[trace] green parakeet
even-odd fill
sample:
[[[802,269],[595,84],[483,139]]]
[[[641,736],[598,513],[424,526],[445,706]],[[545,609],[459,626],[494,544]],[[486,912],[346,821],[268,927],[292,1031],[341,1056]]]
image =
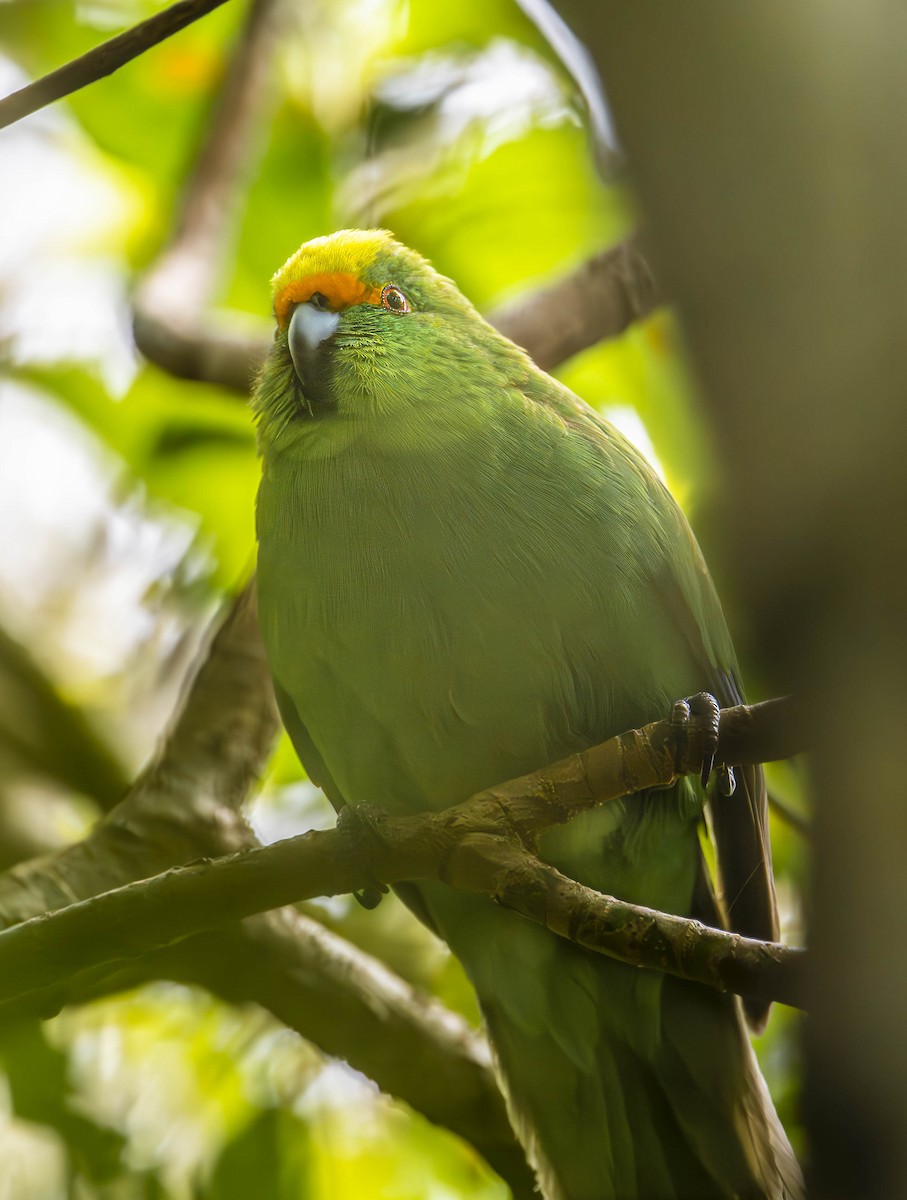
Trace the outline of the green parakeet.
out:
[[[366,801],[399,813],[441,808],[668,713],[675,699],[708,689],[724,704],[740,700],[733,648],[706,567],[685,519],[650,467],[617,431],[485,322],[455,286],[384,231],[345,231],[306,243],[273,278],[277,334],[254,396],[263,468],[257,511],[261,624],[283,719],[305,768],[337,807]],[[799,1172],[752,1055],[736,998],[585,952],[493,902],[437,884],[419,884],[416,906],[459,956],[476,990],[494,1047],[511,1117],[550,1200],[773,1198],[800,1196]],[[699,849],[704,797],[694,782],[606,806],[544,836],[540,853],[567,875],[607,894],[714,923],[725,913],[733,929],[771,939],[777,932],[761,771],[743,770],[735,796],[713,807],[723,901],[714,897]]]

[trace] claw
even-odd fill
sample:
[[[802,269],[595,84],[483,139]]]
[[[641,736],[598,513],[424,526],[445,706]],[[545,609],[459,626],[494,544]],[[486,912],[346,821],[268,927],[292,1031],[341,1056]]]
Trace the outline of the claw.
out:
[[[382,884],[365,888],[357,892],[352,893],[355,899],[359,904],[363,908],[370,911],[378,907],[381,902],[383,895],[389,892],[387,886]]]
[[[337,828],[364,825],[372,831],[377,831],[381,814],[380,810],[365,804],[344,805],[338,813]],[[366,910],[374,910],[380,903],[383,895],[389,892],[388,886],[376,880],[374,883],[352,894],[357,902]]]
[[[736,780],[733,767],[726,764],[720,764],[718,776],[717,787],[720,794],[727,799],[733,796],[736,790]]]
[[[703,747],[700,777],[703,787],[707,786],[714,764],[718,744],[720,717],[720,708],[715,698],[710,693],[702,692],[674,703],[671,715],[672,724],[687,727],[692,726],[701,741]]]

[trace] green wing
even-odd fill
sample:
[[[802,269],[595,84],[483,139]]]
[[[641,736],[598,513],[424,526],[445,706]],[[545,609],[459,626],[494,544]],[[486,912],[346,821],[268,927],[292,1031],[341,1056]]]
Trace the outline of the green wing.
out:
[[[668,543],[672,549],[668,570],[653,582],[693,661],[702,666],[704,683],[723,707],[743,703],[734,652],[722,610],[699,548],[683,514],[645,460],[624,437],[587,404],[553,380],[541,374],[533,377],[525,391],[531,399],[554,408],[570,428],[600,445],[611,455],[617,450],[643,479],[651,502],[668,528]],[[710,802],[712,829],[715,837],[724,913],[731,929],[746,936],[768,940],[778,938],[778,918],[772,871],[766,788],[762,766],[746,766],[735,769],[737,787],[733,798],[715,797]],[[746,1004],[749,1019],[756,1027],[765,1021],[766,1007]]]
[[[273,682],[279,713],[296,752],[309,778],[317,787],[321,788],[338,814],[345,807],[346,802],[310,736],[306,727],[299,716],[293,699],[274,677]]]
[[[299,716],[295,703],[274,677],[273,684],[281,719],[308,777],[316,786],[321,788],[338,814],[346,806],[347,802],[326,766],[305,725]],[[416,885],[407,883],[394,885],[393,890],[420,921],[435,932],[438,931]],[[380,901],[382,892],[376,887],[368,887],[354,894],[360,904],[367,909],[375,908]]]

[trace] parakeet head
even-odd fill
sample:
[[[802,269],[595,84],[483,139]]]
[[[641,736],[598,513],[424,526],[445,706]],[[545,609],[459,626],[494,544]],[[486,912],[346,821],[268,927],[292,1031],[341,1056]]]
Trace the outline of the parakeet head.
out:
[[[529,362],[521,352],[489,327],[451,281],[438,274],[424,258],[396,241],[389,232],[345,230],[309,241],[285,263],[272,280],[277,327],[274,344],[253,397],[263,449],[277,449],[311,435],[316,425],[388,421],[415,409],[423,412],[437,397],[447,404],[457,393],[459,379],[469,378],[463,397],[484,380],[497,379],[504,361],[516,369]]]

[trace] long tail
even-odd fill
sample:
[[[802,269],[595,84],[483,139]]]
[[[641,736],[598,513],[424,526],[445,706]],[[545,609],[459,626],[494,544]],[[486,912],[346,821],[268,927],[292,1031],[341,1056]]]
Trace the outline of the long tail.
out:
[[[543,1195],[549,1200],[798,1200],[804,1192],[799,1168],[773,1107],[743,1027],[739,1002],[710,989],[588,954],[520,917],[479,899],[433,885],[424,892],[432,916],[472,977],[490,1032],[514,1125],[537,1171]]]

